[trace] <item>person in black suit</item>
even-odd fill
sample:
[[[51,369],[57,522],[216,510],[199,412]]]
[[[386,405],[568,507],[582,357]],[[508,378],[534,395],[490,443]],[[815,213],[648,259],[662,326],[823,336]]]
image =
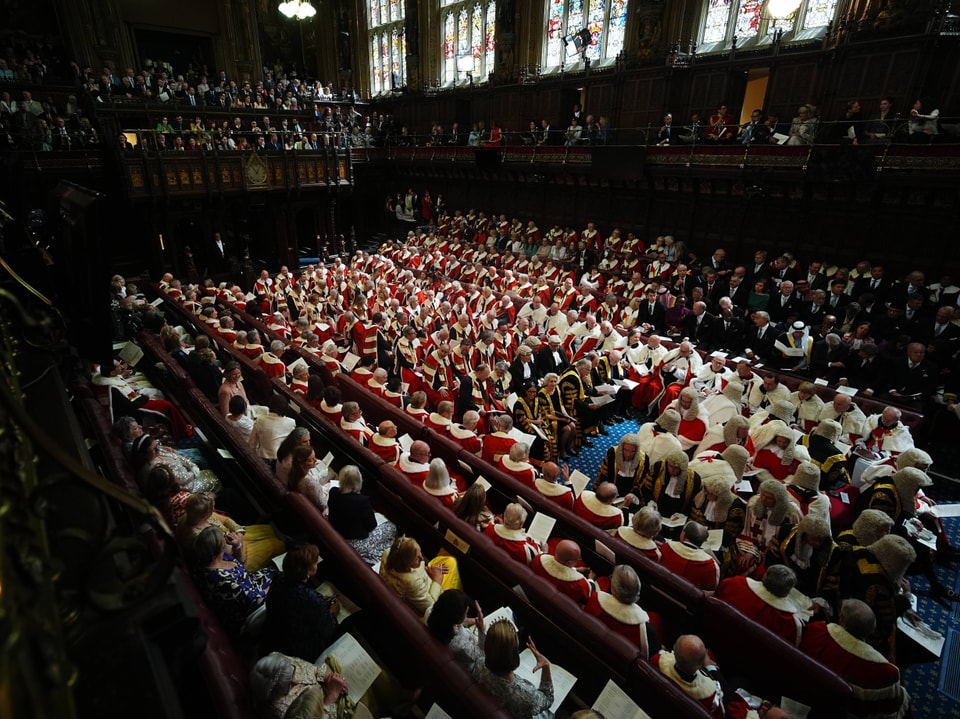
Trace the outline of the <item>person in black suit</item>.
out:
[[[598,256],[596,252],[593,248],[587,246],[586,242],[581,240],[578,244],[578,248],[573,258],[575,264],[577,269],[577,282],[585,274],[597,266]]]
[[[638,312],[638,325],[648,332],[663,333],[665,329],[665,307],[657,301],[656,291],[652,289],[648,289],[645,296],[645,300],[641,302]]]
[[[808,325],[815,327],[819,326],[822,322],[824,317],[830,314],[830,308],[826,304],[827,294],[825,290],[817,289],[812,294],[812,301],[803,304],[801,311],[801,319]]]
[[[689,298],[694,287],[698,285],[697,279],[690,273],[687,265],[683,264],[678,264],[674,277],[670,284],[669,291],[675,297],[682,295]]]
[[[920,294],[926,301],[929,297],[929,291],[926,286],[924,273],[917,271],[913,271],[907,275],[905,281],[893,285],[890,290],[889,299],[893,304],[906,305],[908,299],[915,294]]]
[[[747,358],[765,363],[770,360],[777,335],[775,328],[770,323],[770,315],[764,311],[758,311],[753,314],[753,326],[747,329],[745,338],[746,354]]]
[[[733,313],[732,308],[723,308],[719,317],[716,318],[712,324],[712,334],[710,349],[714,351],[720,350],[733,354],[738,354],[744,349],[744,321]]]
[[[785,256],[781,255],[775,259],[773,265],[770,277],[774,283],[779,286],[782,282],[789,281],[794,284],[801,274],[789,265],[789,259]]]
[[[919,407],[927,405],[936,389],[939,377],[937,366],[925,358],[927,349],[920,343],[914,342],[907,345],[907,357],[894,362],[888,370],[881,375],[881,380],[888,396],[898,402]]]
[[[839,314],[850,301],[852,301],[851,297],[845,293],[847,281],[843,279],[836,279],[831,284],[826,303],[829,311],[833,314]]]
[[[845,362],[846,375],[849,386],[856,388],[864,395],[869,396],[875,393],[883,370],[883,362],[879,355],[879,350],[875,343],[869,342],[862,344],[857,352],[850,355]]]
[[[658,132],[656,138],[656,144],[660,146],[669,145],[673,138],[674,130],[672,126],[673,114],[667,113],[663,119],[663,123]]]
[[[511,391],[521,394],[524,384],[530,381],[537,382],[541,376],[538,371],[534,361],[532,349],[527,345],[521,345],[517,352],[517,355],[509,369],[511,376]]]
[[[927,354],[942,364],[947,364],[949,359],[955,355],[960,348],[960,329],[952,321],[956,314],[952,308],[944,306],[939,308],[932,323],[923,323],[918,326],[917,340],[926,343]]]
[[[535,360],[535,365],[540,378],[550,373],[562,374],[570,364],[567,354],[561,344],[561,340],[559,336],[551,334],[548,338],[548,345],[538,351]]]
[[[884,267],[880,265],[874,265],[870,271],[870,276],[862,276],[855,282],[852,291],[852,296],[856,299],[867,293],[872,294],[880,304],[884,303],[890,295],[892,287],[892,282],[884,276]]]
[[[802,303],[794,292],[794,282],[790,280],[785,280],[780,284],[779,293],[772,295],[767,305],[767,310],[773,324],[780,326],[786,325],[790,317],[799,317],[802,313]]]
[[[918,294],[914,294],[907,302],[904,314],[904,322],[903,331],[914,339],[920,339],[925,333],[925,328],[930,322],[934,315],[925,299]]]
[[[710,350],[713,339],[713,326],[716,316],[707,311],[707,304],[702,301],[694,303],[690,314],[684,319],[683,330],[683,336],[690,341],[695,343],[701,349]]]
[[[753,264],[746,268],[746,272],[743,278],[744,284],[751,288],[759,279],[769,279],[772,273],[772,269],[767,258],[767,252],[764,250],[757,250],[754,254]]]
[[[736,307],[741,308],[747,307],[749,296],[749,287],[738,274],[732,274],[728,280],[728,285],[725,292],[721,291],[721,297],[725,296],[730,298],[732,302]]]
[[[807,271],[801,274],[801,278],[806,280],[808,286],[811,291],[820,290],[828,291],[829,281],[826,275],[821,272],[823,262],[816,260],[809,263]]]
[[[703,265],[705,271],[709,268],[715,271],[719,280],[724,281],[731,275],[733,271],[726,259],[726,251],[722,248],[718,248]]]

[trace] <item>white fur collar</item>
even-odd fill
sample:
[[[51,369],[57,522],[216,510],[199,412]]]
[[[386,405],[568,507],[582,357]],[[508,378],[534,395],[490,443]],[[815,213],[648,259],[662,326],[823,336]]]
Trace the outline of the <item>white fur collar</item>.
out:
[[[424,485],[423,488],[426,492],[434,496],[441,497],[457,493],[456,485],[451,482],[447,487],[440,489],[432,489]]]
[[[557,496],[562,496],[571,492],[570,488],[564,485],[559,484],[555,482],[550,482],[542,478],[537,478],[535,481],[535,486],[538,491],[546,496],[556,497]]]
[[[543,554],[540,559],[541,565],[546,573],[550,576],[556,579],[567,582],[574,582],[583,579],[583,575],[575,569],[562,564],[553,556],[548,554]]]
[[[456,439],[467,439],[477,437],[477,435],[474,431],[466,429],[466,428],[459,424],[452,424],[449,431],[451,436]]]
[[[510,529],[501,524],[495,524],[494,529],[495,533],[501,538],[510,541],[519,541],[524,542],[529,538],[524,529]]]
[[[411,460],[408,454],[404,453],[400,457],[397,463],[397,467],[401,472],[408,473],[417,473],[429,471],[429,464],[416,462]]]
[[[887,659],[879,652],[869,645],[853,636],[839,624],[832,623],[827,625],[827,630],[832,639],[842,648],[851,654],[863,660],[883,664],[887,664]]]
[[[579,498],[585,507],[589,511],[598,516],[605,517],[622,516],[620,508],[602,503],[592,491],[585,491],[580,494]]]
[[[515,462],[507,455],[503,455],[501,458],[501,462],[506,469],[511,472],[525,472],[533,469],[532,465],[527,462]]]
[[[693,682],[688,681],[679,675],[675,668],[676,657],[672,652],[660,652],[658,663],[660,670],[663,674],[679,684],[688,695],[699,701],[710,698],[716,694],[717,685],[715,681],[709,680],[705,675],[698,673]]]
[[[672,540],[667,542],[668,546],[679,556],[684,559],[695,562],[714,561],[713,557],[703,550],[699,548],[691,546],[679,541]]]
[[[372,437],[372,443],[381,447],[394,447],[398,445],[396,438],[391,437],[387,437],[376,432]]]
[[[653,539],[640,535],[630,526],[622,526],[617,529],[618,536],[632,546],[645,551],[655,551],[659,554],[659,547]]]
[[[747,578],[747,583],[748,587],[753,593],[767,604],[776,609],[793,614],[796,614],[802,609],[795,604],[790,595],[784,598],[776,597],[763,586],[762,582],[751,578]]]
[[[452,424],[450,419],[439,414],[435,412],[429,414],[429,420],[432,424],[440,426],[447,426]]]
[[[612,595],[606,592],[598,591],[596,595],[599,603],[605,613],[624,624],[631,625],[640,625],[649,621],[649,616],[638,604],[625,604],[620,602]]]

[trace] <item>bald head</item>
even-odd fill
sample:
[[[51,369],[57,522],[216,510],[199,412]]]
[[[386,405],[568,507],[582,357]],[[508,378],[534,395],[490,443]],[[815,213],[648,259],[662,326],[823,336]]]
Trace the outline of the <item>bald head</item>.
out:
[[[618,496],[618,491],[616,485],[611,482],[603,482],[596,488],[595,493],[598,500],[605,504],[611,504]]]
[[[581,551],[579,545],[575,542],[571,540],[562,540],[557,544],[554,555],[558,562],[566,566],[571,567],[581,561]]]
[[[676,661],[675,667],[680,674],[686,676],[693,676],[703,667],[707,657],[706,647],[701,639],[695,635],[682,635],[675,642],[673,651]]]

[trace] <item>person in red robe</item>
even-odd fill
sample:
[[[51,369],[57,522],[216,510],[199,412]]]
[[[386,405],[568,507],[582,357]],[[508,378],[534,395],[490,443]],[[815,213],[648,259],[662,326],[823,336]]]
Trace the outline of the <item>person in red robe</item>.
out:
[[[368,448],[384,460],[387,464],[395,465],[399,459],[402,452],[402,448],[396,438],[398,431],[396,424],[390,420],[384,420],[378,426],[378,432],[371,437]]]
[[[660,650],[660,643],[655,625],[659,620],[649,614],[637,604],[640,592],[640,581],[635,570],[628,565],[617,565],[610,576],[610,592],[598,591],[590,596],[585,607],[586,613],[597,618],[609,628],[637,645],[642,659],[648,660]]]
[[[541,476],[535,480],[534,485],[537,490],[551,501],[568,510],[574,510],[574,496],[571,488],[560,481],[561,473],[560,467],[555,462],[545,462],[541,468]],[[562,476],[566,481],[569,477],[569,465],[564,465]]]
[[[689,521],[683,528],[679,541],[666,541],[660,548],[662,565],[678,576],[682,576],[704,592],[712,592],[716,589],[720,579],[720,568],[715,557],[702,549],[702,544],[708,539],[708,531],[705,526],[694,521]]]
[[[874,717],[880,719],[894,719],[904,716],[910,704],[910,697],[901,685],[899,669],[864,640],[873,633],[876,626],[876,617],[872,609],[863,601],[850,597],[842,602],[837,623],[814,622],[808,625],[800,645],[801,651],[822,664],[852,686],[853,695],[848,717]]]
[[[574,502],[574,513],[596,527],[606,530],[615,530],[623,524],[623,515],[620,507],[613,504],[618,499],[618,491],[615,483],[605,482],[597,486],[595,491],[583,490]]]
[[[716,597],[726,602],[749,618],[754,620],[793,645],[799,645],[809,606],[799,606],[798,600],[802,595],[792,593],[796,583],[796,575],[792,569],[783,565],[775,565],[768,568],[762,581],[740,576],[724,579],[718,586]]]
[[[582,570],[581,548],[573,540],[561,540],[557,544],[553,555],[546,553],[535,556],[531,563],[533,573],[542,577],[552,584],[562,593],[582,605],[586,603],[590,596],[597,588],[593,573],[587,567],[587,577]]]
[[[396,466],[414,485],[422,488],[430,467],[430,446],[421,439],[413,442],[408,452],[402,453],[397,461]]]
[[[530,537],[523,528],[528,513],[520,504],[512,503],[507,506],[504,512],[502,524],[490,524],[484,530],[484,534],[490,538],[495,544],[506,551],[513,559],[526,564],[530,564],[535,556],[541,553],[542,549],[537,541]]]

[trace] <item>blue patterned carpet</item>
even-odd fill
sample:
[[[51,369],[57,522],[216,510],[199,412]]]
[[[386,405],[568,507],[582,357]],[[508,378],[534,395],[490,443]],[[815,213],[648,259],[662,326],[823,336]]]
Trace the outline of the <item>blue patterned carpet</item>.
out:
[[[913,700],[913,714],[915,719],[933,719],[937,718],[960,719],[960,701],[948,696],[939,690],[941,670],[941,661],[913,665],[903,673],[903,681]],[[639,423],[635,420],[629,420],[608,428],[609,435],[593,438],[595,447],[584,449],[580,456],[569,461],[570,470],[577,469],[592,478],[596,477],[607,449],[618,441],[623,434],[639,431]],[[956,641],[960,642],[960,610],[947,609],[934,602],[923,593],[930,587],[923,577],[910,577],[911,584],[918,595],[918,613],[929,626],[946,636],[950,628],[958,632]],[[938,484],[927,493],[938,501],[960,502],[960,485],[938,480]],[[960,578],[955,564],[937,566],[937,576],[944,585],[960,591]],[[951,518],[944,521],[953,546],[960,546],[960,518]],[[955,664],[945,668],[946,673],[955,678],[960,672],[960,665]],[[934,469],[942,469],[944,465],[938,466],[935,462]],[[947,646],[944,647],[944,659],[947,655]]]

